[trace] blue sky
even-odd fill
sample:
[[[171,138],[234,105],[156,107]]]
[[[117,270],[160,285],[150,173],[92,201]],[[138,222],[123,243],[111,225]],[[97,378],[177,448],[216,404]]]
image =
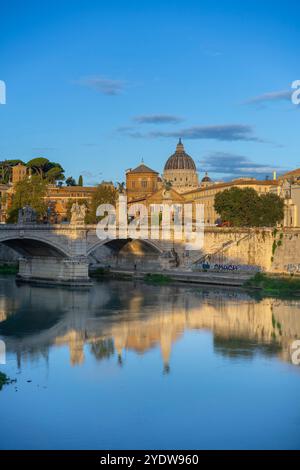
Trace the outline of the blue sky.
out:
[[[86,183],[92,184],[103,179],[124,180],[124,170],[138,165],[143,157],[146,164],[161,172],[169,155],[173,152],[179,136],[183,138],[186,150],[196,161],[201,176],[206,169],[216,180],[241,175],[256,175],[261,178],[275,170],[283,171],[300,166],[299,107],[291,103],[289,96],[292,81],[300,79],[299,55],[300,35],[299,21],[300,5],[295,1],[191,1],[91,1],[12,1],[1,4],[0,54],[0,79],[5,81],[7,89],[7,104],[0,106],[0,158],[20,158],[26,161],[39,155],[63,164],[67,176],[83,174]]]

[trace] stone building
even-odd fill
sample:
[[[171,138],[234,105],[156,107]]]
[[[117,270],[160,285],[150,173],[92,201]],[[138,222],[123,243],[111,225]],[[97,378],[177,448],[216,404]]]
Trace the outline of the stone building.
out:
[[[200,203],[204,204],[204,215],[206,225],[214,225],[219,218],[214,209],[215,195],[223,190],[235,187],[243,188],[248,187],[255,189],[260,194],[271,192],[277,194],[285,200],[285,212],[284,225],[288,227],[300,227],[300,169],[293,170],[279,177],[278,179],[261,181],[254,178],[241,178],[227,182],[213,182],[207,172],[199,183],[195,161],[186,153],[180,138],[175,151],[168,159],[165,164],[162,179],[157,171],[153,170],[142,162],[135,168],[126,171],[126,194],[129,205],[135,202],[140,202],[148,206],[154,203],[166,203],[166,189],[168,182],[172,183],[172,191],[168,190],[174,203],[187,202]],[[47,205],[56,216],[52,219],[59,223],[66,221],[68,209],[73,202],[90,202],[97,187],[65,186],[48,185],[46,200]],[[9,184],[0,184],[0,223],[5,223],[8,211],[13,197],[15,184],[27,177],[27,167],[20,163],[12,168],[12,177]],[[113,182],[103,182],[104,185],[113,186]]]
[[[8,206],[8,194],[7,194],[9,187],[9,185],[5,184],[0,184],[0,223],[5,223]]]
[[[284,208],[284,218],[283,225],[286,227],[300,227],[300,168],[293,170],[288,172],[278,177],[278,185],[270,190],[274,193],[283,198],[285,203]]]
[[[53,185],[49,185],[45,199],[47,206],[50,208],[53,215],[53,221],[58,223],[67,221],[67,215],[68,209],[73,202],[83,203],[85,202],[89,203],[91,200],[93,195],[96,190],[96,187],[68,186],[61,187]]]
[[[159,173],[153,170],[147,166],[142,162],[137,168],[126,170],[126,191],[127,197],[129,202],[138,199],[144,198],[154,193],[158,190],[161,180],[159,177]]]
[[[287,192],[285,192],[285,202],[284,223],[284,227],[300,227],[300,184],[294,184],[289,187]]]
[[[27,174],[27,170],[28,170],[26,166],[20,163],[18,163],[18,164],[12,167],[12,183],[15,184],[21,181],[25,178]]]
[[[67,186],[57,186],[53,184],[48,184],[45,200],[46,204],[51,210],[53,222],[63,222],[67,220],[67,216],[68,206],[73,202],[79,202],[90,201],[97,187]],[[7,213],[11,205],[14,194],[16,184],[24,179],[28,175],[27,171],[27,167],[21,164],[18,164],[12,168],[12,175],[10,183],[6,184],[0,184],[0,223],[5,223],[7,219]],[[106,186],[114,185],[110,182],[103,182]]]
[[[186,153],[183,145],[180,138],[175,151],[168,159],[164,167],[163,179],[172,183],[172,187],[177,191],[181,193],[198,187],[198,178],[196,166],[194,161],[191,156]]]

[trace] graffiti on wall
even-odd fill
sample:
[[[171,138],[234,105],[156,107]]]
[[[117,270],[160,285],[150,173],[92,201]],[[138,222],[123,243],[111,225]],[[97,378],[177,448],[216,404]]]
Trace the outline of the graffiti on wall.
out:
[[[261,270],[258,266],[252,265],[229,264],[224,264],[214,263],[203,262],[205,263],[198,264],[196,267],[197,270],[205,271],[224,272],[239,272],[243,271],[252,272],[257,272]]]
[[[284,267],[287,272],[292,273],[300,273],[300,264],[298,263],[294,264],[289,264],[285,266]]]

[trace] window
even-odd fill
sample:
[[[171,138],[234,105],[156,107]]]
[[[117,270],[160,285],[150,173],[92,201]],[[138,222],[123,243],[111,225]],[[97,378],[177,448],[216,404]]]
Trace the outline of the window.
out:
[[[148,181],[142,180],[141,184],[142,188],[147,188],[147,182]]]
[[[135,187],[135,181],[132,181],[132,185],[131,185],[134,190]]]

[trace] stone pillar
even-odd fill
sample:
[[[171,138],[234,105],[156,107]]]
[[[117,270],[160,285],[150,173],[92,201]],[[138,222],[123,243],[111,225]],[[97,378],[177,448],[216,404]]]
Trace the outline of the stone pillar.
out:
[[[81,285],[85,286],[91,283],[88,272],[88,261],[86,257],[80,256],[82,257],[65,258],[43,257],[33,257],[20,259],[19,264],[19,272],[17,276],[17,279],[24,282],[26,281],[39,283],[61,285]]]

